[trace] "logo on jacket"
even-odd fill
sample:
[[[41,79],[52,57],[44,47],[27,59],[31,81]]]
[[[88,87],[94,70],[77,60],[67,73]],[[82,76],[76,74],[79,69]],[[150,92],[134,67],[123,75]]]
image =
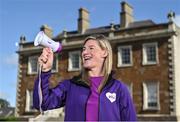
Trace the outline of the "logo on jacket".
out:
[[[112,104],[116,99],[116,93],[112,93],[108,92],[107,91],[106,96],[110,101]]]

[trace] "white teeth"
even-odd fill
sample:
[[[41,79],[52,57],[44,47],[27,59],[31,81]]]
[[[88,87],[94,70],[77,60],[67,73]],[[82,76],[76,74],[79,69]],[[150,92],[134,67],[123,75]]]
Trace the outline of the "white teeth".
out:
[[[84,57],[84,60],[88,60],[92,58],[90,57]]]

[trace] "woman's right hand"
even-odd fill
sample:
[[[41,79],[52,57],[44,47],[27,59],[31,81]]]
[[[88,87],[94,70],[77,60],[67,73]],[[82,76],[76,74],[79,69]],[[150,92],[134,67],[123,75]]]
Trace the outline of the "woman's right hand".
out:
[[[50,71],[52,69],[53,61],[53,53],[51,49],[52,48],[43,48],[43,49],[42,53],[38,59],[38,62],[41,67],[42,65],[42,71],[45,72]]]

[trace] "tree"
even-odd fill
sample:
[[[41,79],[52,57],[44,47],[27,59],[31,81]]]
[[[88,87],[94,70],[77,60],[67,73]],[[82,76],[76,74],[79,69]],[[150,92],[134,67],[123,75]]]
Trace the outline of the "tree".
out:
[[[0,108],[3,108],[11,106],[10,105],[10,104],[7,100],[0,98]]]

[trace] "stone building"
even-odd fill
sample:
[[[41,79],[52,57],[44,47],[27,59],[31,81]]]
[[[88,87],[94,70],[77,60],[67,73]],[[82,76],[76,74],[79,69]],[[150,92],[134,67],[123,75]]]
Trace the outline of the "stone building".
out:
[[[180,72],[180,56],[177,54],[180,54],[180,28],[173,22],[174,14],[172,11],[167,16],[168,18],[166,23],[156,23],[151,20],[147,20],[135,21],[133,15],[133,7],[126,2],[122,2],[121,5],[120,19],[118,24],[111,23],[107,25],[95,28],[90,28],[89,14],[88,10],[81,8],[79,9],[78,28],[74,31],[63,31],[53,38],[52,33],[52,29],[46,25],[42,26],[41,28],[48,36],[54,40],[62,43],[63,49],[61,53],[55,54],[55,58],[53,66],[51,81],[59,81],[59,79],[66,79],[78,74],[81,69],[81,59],[80,57],[83,40],[89,35],[96,34],[104,34],[109,40],[112,46],[113,52],[113,69],[116,73],[115,74],[116,78],[123,81],[128,87],[134,101],[139,120],[176,120],[180,115],[180,89],[178,89],[180,77],[179,78]],[[32,92],[35,78],[37,77],[38,68],[37,63],[37,59],[43,49],[40,47],[34,47],[33,42],[26,41],[26,37],[22,36],[20,38],[18,54],[19,54],[18,75],[17,89],[16,106],[16,116],[25,117],[30,117],[38,114],[38,112],[32,108]],[[51,83],[51,87],[57,84]]]

